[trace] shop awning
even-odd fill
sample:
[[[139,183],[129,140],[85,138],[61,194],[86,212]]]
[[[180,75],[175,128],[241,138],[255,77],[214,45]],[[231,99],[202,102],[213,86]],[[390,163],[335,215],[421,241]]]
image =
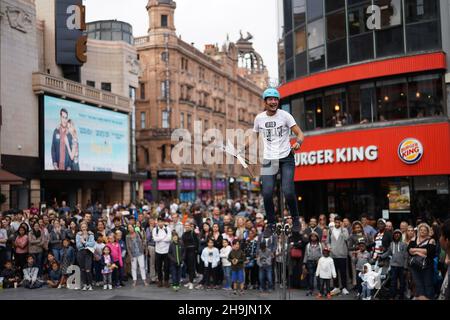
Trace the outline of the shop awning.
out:
[[[0,183],[3,184],[18,185],[22,184],[25,180],[25,179],[15,175],[5,170],[1,169],[0,170]]]

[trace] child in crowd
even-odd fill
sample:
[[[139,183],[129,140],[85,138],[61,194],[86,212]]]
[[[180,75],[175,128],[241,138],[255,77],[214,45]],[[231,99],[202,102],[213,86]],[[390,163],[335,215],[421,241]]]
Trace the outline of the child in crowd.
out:
[[[356,269],[357,274],[364,271],[364,265],[371,262],[372,261],[371,256],[371,255],[367,250],[366,242],[362,241],[358,243],[358,250],[359,251],[355,252],[356,256],[355,258],[356,260],[355,271]],[[358,275],[357,280],[357,297],[360,297],[362,293],[362,280]]]
[[[377,274],[373,271],[371,265],[367,262],[364,266],[364,271],[359,273],[359,276],[362,280],[362,295],[361,293],[362,300],[371,300],[371,293],[373,288],[374,290],[375,286],[376,278]]]
[[[51,288],[60,288],[61,281],[62,277],[61,270],[57,261],[53,261],[51,265],[51,270],[49,271],[48,276],[47,285]]]
[[[176,291],[178,291],[180,287],[181,269],[184,258],[184,248],[179,240],[179,236],[174,230],[172,233],[172,241],[169,248],[168,257],[170,261],[170,265],[172,277],[172,288]]]
[[[395,299],[398,293],[400,299],[403,300],[405,295],[405,269],[407,265],[408,251],[407,252],[408,245],[402,241],[402,231],[398,229],[393,232],[393,240],[390,245],[388,249],[385,253],[381,254],[380,259],[385,259],[390,257],[390,276],[391,282],[390,291],[391,299]],[[399,293],[397,287],[398,281],[400,284],[400,288]]]
[[[100,262],[103,252],[103,250],[105,246],[103,235],[101,233],[97,233],[96,236],[96,243],[94,247],[93,259],[94,279],[94,284],[97,286],[101,285],[102,279],[103,279],[101,270],[102,270],[101,262]]]
[[[57,261],[54,255],[54,254],[49,252],[47,255],[47,257],[46,261],[43,266],[43,276],[44,280],[48,280],[50,271],[52,270],[52,264]]]
[[[62,277],[61,282],[59,288],[66,286],[68,276],[67,271],[67,270],[69,266],[74,264],[75,262],[75,251],[72,245],[71,244],[70,239],[66,238],[63,241],[63,246],[61,250],[61,271]]]
[[[3,279],[3,288],[13,288],[17,287],[18,283],[19,283],[20,279],[11,261],[7,260],[4,265],[4,269],[2,271],[0,275]]]
[[[118,267],[113,269],[112,280],[116,288],[120,288],[121,286],[121,270],[123,266],[122,254],[121,247],[118,241],[117,240],[117,236],[113,234],[110,234],[108,240],[108,244],[106,245],[110,250],[110,252],[113,263]]]
[[[336,272],[333,259],[329,256],[329,252],[330,252],[329,248],[325,247],[322,251],[323,256],[319,259],[316,271],[316,277],[319,277],[320,285],[320,292],[317,294],[317,298],[325,297],[326,296],[329,300],[331,297],[330,291],[331,279],[336,279]]]
[[[313,295],[314,289],[315,288],[314,283],[316,278],[315,275],[317,268],[318,262],[322,255],[322,245],[320,242],[319,235],[313,231],[309,236],[309,241],[305,249],[305,254],[303,262],[306,267],[308,274],[308,285],[309,289],[306,295],[309,296]]]
[[[216,269],[220,260],[219,250],[214,247],[214,240],[210,238],[207,241],[207,247],[203,249],[201,256],[201,260],[203,261],[205,269],[204,268],[205,285],[208,290],[213,288],[210,281],[211,275],[213,279],[212,284],[217,282],[216,276],[217,274]]]
[[[240,244],[239,240],[235,240],[233,244],[233,249],[230,253],[228,259],[232,263],[231,267],[232,273],[231,278],[234,288],[234,294],[237,295],[238,293],[238,288],[240,285],[240,295],[244,294],[244,266],[245,256],[244,252],[240,248]]]
[[[272,260],[274,256],[272,251],[268,250],[265,242],[261,242],[259,250],[257,251],[256,260],[259,267],[259,275],[260,291],[268,291],[270,292],[273,287],[272,274]],[[266,279],[267,281],[267,287],[266,284]]]
[[[116,264],[113,263],[111,253],[110,247],[106,246],[105,246],[102,251],[102,255],[100,259],[101,272],[103,277],[103,290],[108,290],[106,289],[112,290],[112,277],[113,271],[117,268]]]
[[[24,288],[33,289],[42,287],[42,282],[38,277],[39,272],[39,268],[35,265],[34,257],[30,254],[27,258],[27,263],[23,270],[23,280],[22,284]]]
[[[224,275],[225,281],[225,286],[222,288],[225,290],[231,290],[231,263],[228,259],[230,253],[232,249],[229,243],[228,239],[224,238],[222,242],[222,247],[219,254],[221,261],[222,270]]]

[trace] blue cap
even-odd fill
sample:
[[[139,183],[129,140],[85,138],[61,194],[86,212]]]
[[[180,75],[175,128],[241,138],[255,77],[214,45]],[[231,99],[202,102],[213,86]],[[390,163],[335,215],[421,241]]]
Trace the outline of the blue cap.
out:
[[[264,100],[270,97],[274,97],[280,99],[280,94],[278,90],[274,88],[269,88],[265,90],[262,97],[263,97]]]

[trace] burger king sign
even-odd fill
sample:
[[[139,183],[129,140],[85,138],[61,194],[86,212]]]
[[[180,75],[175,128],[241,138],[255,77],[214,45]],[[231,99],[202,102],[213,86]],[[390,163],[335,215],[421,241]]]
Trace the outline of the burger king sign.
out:
[[[423,155],[424,150],[422,145],[420,141],[414,138],[407,138],[402,141],[399,145],[398,150],[398,155],[401,160],[402,161],[407,164],[414,164],[418,162],[419,162]]]

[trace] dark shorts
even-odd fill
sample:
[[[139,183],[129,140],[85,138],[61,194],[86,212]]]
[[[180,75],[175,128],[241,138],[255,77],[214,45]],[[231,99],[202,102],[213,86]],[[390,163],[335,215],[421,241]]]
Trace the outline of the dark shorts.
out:
[[[244,270],[242,269],[236,271],[232,271],[231,277],[231,281],[234,282],[243,283],[244,281]]]

